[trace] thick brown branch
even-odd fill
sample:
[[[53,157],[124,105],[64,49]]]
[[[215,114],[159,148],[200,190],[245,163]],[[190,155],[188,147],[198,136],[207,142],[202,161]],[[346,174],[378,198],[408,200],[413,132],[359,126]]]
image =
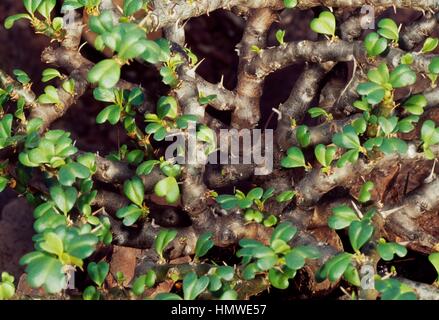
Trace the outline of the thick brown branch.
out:
[[[386,223],[385,227],[388,232],[404,241],[409,241],[409,246],[423,252],[429,253],[437,249],[439,238],[427,232],[420,227],[417,220],[422,214],[434,211],[439,209],[439,179],[436,179],[431,182],[423,185],[411,193],[399,204],[392,208],[387,208],[383,211],[388,212],[397,211],[390,214],[386,219]]]
[[[254,48],[262,49],[266,47],[266,39],[268,30],[275,18],[274,12],[270,9],[265,8],[252,10],[248,19],[241,42],[237,47],[240,59],[238,70],[238,82],[236,90],[239,100],[237,106],[232,115],[232,121],[231,126],[235,128],[252,128],[258,124],[260,117],[260,98],[262,94],[263,86],[263,81],[250,76],[246,72],[246,67],[257,54],[254,50]]]
[[[433,14],[429,12],[427,14],[418,20],[407,26],[402,33],[400,39],[401,45],[403,49],[408,50],[412,50],[419,44],[425,40],[434,30],[437,25],[438,14]]]
[[[333,168],[332,173],[328,175],[321,172],[319,168],[315,168],[300,181],[295,187],[298,196],[297,204],[303,207],[308,207],[313,205],[325,194],[337,186],[347,187],[350,181],[359,176],[364,176],[370,173],[373,169],[378,168],[385,170],[386,167],[398,163],[402,163],[413,166],[418,161],[425,160],[425,155],[422,153],[415,153],[409,152],[403,155],[396,154],[392,154],[384,156],[375,161],[366,162],[365,160],[360,159],[354,164],[349,163],[341,168]],[[435,156],[439,156],[439,146],[432,147]]]

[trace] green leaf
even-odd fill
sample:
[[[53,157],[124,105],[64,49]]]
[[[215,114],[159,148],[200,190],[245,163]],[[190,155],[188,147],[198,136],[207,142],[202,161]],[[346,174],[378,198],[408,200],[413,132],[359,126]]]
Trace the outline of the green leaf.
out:
[[[213,274],[209,276],[209,285],[208,290],[212,292],[218,291],[222,286],[222,284],[221,280],[217,275]]]
[[[359,150],[361,147],[360,141],[358,136],[354,128],[350,125],[343,127],[343,131],[344,132],[335,134],[332,139],[335,145],[347,149],[352,149]]]
[[[63,80],[62,87],[65,91],[71,95],[74,95],[75,89],[75,80],[73,79],[69,79],[64,81]]]
[[[157,45],[152,41],[142,39],[143,35],[136,32],[131,32],[124,35],[120,44],[118,47],[118,56],[125,60],[129,60],[133,59],[142,55],[146,49],[146,45],[150,42],[154,45]]]
[[[220,300],[237,300],[238,298],[238,294],[235,290],[231,289],[224,292],[219,299]],[[295,1],[297,0],[293,0]]]
[[[407,248],[397,243],[379,243],[377,246],[377,250],[381,258],[386,261],[390,261],[394,259],[394,254],[398,255],[400,257],[404,257],[407,253]]]
[[[13,72],[13,73],[16,77],[16,78],[20,83],[24,85],[24,84],[28,84],[31,80],[28,75],[27,73],[22,70],[18,69],[14,69]]]
[[[280,45],[283,45],[285,43],[284,40],[285,34],[285,30],[279,30],[281,29],[277,30],[275,35],[277,40]]]
[[[121,115],[121,110],[119,106],[117,105],[110,105],[102,110],[98,115],[96,119],[97,124],[102,124],[106,122],[107,120],[110,124],[114,125],[119,122]]]
[[[311,140],[311,137],[310,132],[308,126],[304,125],[301,125],[297,127],[296,132],[296,137],[301,147],[306,147],[310,144]]]
[[[374,32],[372,32],[367,35],[364,40],[364,48],[365,46],[367,52],[370,57],[375,57],[379,55],[384,52],[387,48],[388,43],[386,38],[381,38],[378,33]]]
[[[178,111],[178,104],[175,98],[171,96],[163,96],[158,100],[157,107],[157,115],[158,115],[160,119],[164,119],[166,117],[170,119],[174,119],[177,117]]]
[[[93,94],[94,98],[98,101],[106,102],[110,102],[114,103],[115,101],[115,95],[114,90],[110,89],[106,89],[98,87],[93,90]]]
[[[435,124],[432,120],[428,120],[423,123],[421,130],[421,138],[425,145],[429,146],[434,145],[439,143],[439,128],[435,128]]]
[[[41,233],[47,230],[54,229],[55,229],[60,226],[64,226],[68,223],[66,217],[55,212],[53,208],[52,209],[52,204],[48,204],[50,205],[50,210],[38,217],[34,214],[35,218],[37,219],[34,224],[34,228],[37,233]]]
[[[62,77],[60,72],[58,70],[51,68],[47,68],[49,69],[45,69],[42,74],[42,80],[43,82],[47,82],[51,80],[56,78],[60,78]]]
[[[160,293],[156,295],[155,299],[158,300],[182,300],[182,299],[179,295],[172,293]]]
[[[164,229],[160,231],[155,240],[154,247],[158,255],[162,258],[163,258],[163,253],[167,246],[175,239],[177,235],[177,231],[176,230],[168,229]]]
[[[44,0],[23,0],[23,3],[25,8],[28,12],[32,14],[36,12],[37,9],[41,4]]]
[[[273,268],[269,270],[269,274],[268,278],[272,286],[278,289],[287,289],[289,285],[289,279],[287,275],[276,269]]]
[[[358,100],[353,103],[353,106],[360,110],[368,112],[372,111],[371,110],[371,108],[369,104],[365,98],[363,96],[362,100]]]
[[[374,68],[370,70],[367,74],[367,76],[370,81],[379,85],[384,85],[389,82],[389,71],[387,66],[385,63],[381,63],[377,68]]]
[[[283,240],[277,239],[270,244],[271,249],[273,249],[276,254],[280,254],[285,253],[291,249],[289,245],[285,242]]]
[[[64,252],[64,248],[62,240],[57,234],[52,232],[48,232],[43,235],[44,241],[40,243],[40,248],[46,252],[52,254],[56,255],[57,257],[61,257]]]
[[[398,122],[398,131],[403,133],[407,133],[412,131],[415,127],[414,128],[413,122],[418,122],[419,120],[419,116],[415,116],[411,115],[403,119]]]
[[[427,105],[427,100],[423,95],[419,94],[418,95],[414,95],[412,96],[402,104],[405,111],[415,115],[419,115],[423,114],[424,110],[424,109]]]
[[[197,116],[193,115],[185,115],[178,117],[176,121],[178,128],[183,129],[184,129],[188,128],[189,124],[191,121],[195,123],[197,122],[198,118]]]
[[[127,101],[130,104],[134,106],[140,106],[144,102],[145,96],[143,90],[139,87],[137,87],[130,91]]]
[[[135,177],[131,180],[127,180],[124,184],[124,192],[128,199],[129,199],[135,204],[140,207],[141,207],[143,203],[145,190],[143,182],[139,177]]]
[[[300,246],[293,248],[290,252],[285,255],[285,258],[286,264],[290,269],[297,270],[301,269],[305,264],[305,259],[317,259],[321,256],[320,252],[316,247],[312,246]]]
[[[43,0],[43,2],[38,6],[37,11],[44,17],[48,20],[50,20],[52,10],[55,8],[56,4],[56,0]]]
[[[266,218],[263,222],[264,226],[268,228],[273,226],[277,224],[278,220],[276,216],[274,215],[270,215],[270,216]]]
[[[98,16],[91,16],[89,20],[89,24],[90,30],[98,34],[103,34],[107,32],[111,32],[113,30],[114,26],[113,22],[114,20],[114,16],[111,10],[105,10]]]
[[[430,73],[435,74],[439,74],[439,57],[436,57],[432,58],[430,63],[428,67]]]
[[[251,209],[247,209],[244,214],[244,219],[247,221],[254,221],[258,223],[260,223],[262,222],[264,217],[262,213],[260,211],[256,210],[249,208]]]
[[[357,91],[360,95],[365,96],[366,100],[369,104],[375,105],[381,102],[384,98],[385,93],[385,89],[382,86],[375,83],[369,82],[365,82],[367,83],[360,83],[357,88]]]
[[[206,149],[204,153],[209,154],[215,151],[217,146],[216,143],[216,137],[215,133],[212,129],[205,125],[201,125],[198,127],[197,136],[197,140],[200,141],[204,142],[206,145]]]
[[[200,105],[204,106],[207,105],[208,105],[213,101],[217,99],[217,95],[211,95],[207,96],[199,97],[198,101]]]
[[[83,300],[89,301],[92,300],[99,300],[100,296],[100,294],[94,286],[88,286],[83,292],[82,296]]]
[[[328,117],[328,113],[322,108],[318,107],[313,107],[308,110],[309,115],[310,113],[311,118],[316,118],[322,116]]]
[[[285,191],[276,196],[276,201],[281,203],[284,202],[289,201],[293,199],[296,193],[295,192],[291,190],[286,190],[288,191]]]
[[[195,251],[195,256],[196,258],[200,258],[206,255],[209,250],[214,246],[214,243],[211,238],[212,238],[213,234],[212,232],[206,232],[199,236],[199,237],[196,244]]]
[[[142,161],[144,157],[144,152],[141,150],[132,150],[126,155],[126,159],[130,164],[137,165],[142,162]]]
[[[293,8],[297,6],[297,0],[283,0],[283,1],[285,8]]]
[[[154,190],[155,194],[160,197],[165,197],[167,202],[167,203],[172,204],[176,203],[178,200],[180,196],[180,192],[179,187],[177,181],[174,177],[168,177],[164,179],[163,179],[156,184]]]
[[[123,12],[125,16],[130,16],[134,15],[137,11],[141,10],[143,5],[143,0],[125,0],[124,3],[123,8]]]
[[[86,179],[90,177],[90,170],[86,167],[80,163],[72,162],[61,167],[58,179],[60,183],[64,186],[72,186],[73,184],[77,178],[82,179]]]
[[[381,293],[380,300],[416,300],[416,295],[411,289],[407,290],[398,280],[390,278],[391,279],[382,280],[380,279],[375,281],[375,287],[377,291]]]
[[[377,31],[382,37],[386,38],[395,42],[397,42],[399,38],[399,34],[398,27],[394,21],[391,19],[387,18],[379,21],[378,25],[378,29]]]
[[[261,272],[255,263],[249,263],[243,270],[242,275],[244,280],[251,280],[255,278],[256,274],[256,273]]]
[[[284,157],[281,161],[281,163],[282,167],[287,168],[292,168],[305,167],[306,165],[304,156],[302,150],[297,147],[292,147],[288,149],[287,153],[287,157]]]
[[[108,89],[113,88],[117,83],[120,79],[121,69],[120,65],[112,59],[107,59],[101,61],[92,68],[89,73],[87,78],[89,82],[93,84],[98,83],[101,88]]]
[[[4,190],[7,186],[9,182],[9,180],[7,178],[3,177],[0,176],[0,192],[3,192]]]
[[[156,273],[152,270],[148,270],[146,274],[139,277],[133,282],[132,291],[136,296],[139,296],[143,294],[146,288],[150,288],[154,286],[155,283],[157,278]]]
[[[354,128],[357,134],[361,134],[365,132],[367,129],[367,122],[364,117],[362,117],[355,119],[352,123],[352,125]]]
[[[438,275],[437,281],[439,281],[439,252],[434,252],[436,253],[431,253],[428,258],[431,264],[432,264],[436,271]]]
[[[271,187],[267,188],[264,192],[262,196],[261,201],[264,202],[270,198],[274,195],[275,189],[274,187]]]
[[[27,274],[27,283],[33,288],[38,288],[43,286],[47,293],[58,293],[66,286],[67,282],[66,277],[63,271],[63,266],[59,260],[41,252],[36,251],[27,254],[20,259],[20,265],[27,265],[25,271]]]
[[[270,243],[271,243],[275,240],[278,239],[282,240],[287,243],[292,239],[297,232],[297,228],[294,226],[289,222],[283,222],[276,227],[271,237]]]
[[[141,57],[146,61],[150,63],[155,64],[161,61],[161,57],[162,53],[160,46],[155,42],[150,40],[143,40],[142,42],[144,47],[144,51]]]
[[[399,119],[395,116],[388,118],[386,118],[382,116],[381,115],[378,119],[378,123],[380,127],[380,128],[386,136],[388,136],[392,133],[393,133],[397,126],[398,120]]]
[[[357,215],[353,209],[345,205],[341,205],[341,206],[334,207],[332,210],[333,214],[329,217],[328,222],[328,226],[331,228],[336,230],[343,229],[351,225],[352,222],[360,220],[359,219]]]
[[[435,50],[439,43],[439,39],[437,38],[428,37],[425,41],[424,43],[421,51],[422,53],[426,53],[431,52]]]
[[[318,18],[314,18],[311,22],[310,26],[313,31],[317,33],[333,36],[335,35],[336,22],[335,17],[331,12],[327,11],[322,11],[324,12],[321,12]]]
[[[5,18],[4,25],[5,29],[11,29],[17,20],[26,19],[31,20],[31,17],[27,14],[18,14],[7,17],[6,20]]]
[[[109,272],[110,267],[108,263],[104,261],[102,261],[98,263],[92,262],[88,264],[87,269],[88,274],[93,282],[100,287],[102,286]]]
[[[77,199],[78,194],[77,190],[73,187],[64,187],[57,185],[59,186],[54,186],[50,188],[50,194],[52,199],[55,203],[58,208],[66,215],[73,207]]]
[[[141,209],[135,205],[131,204],[130,206],[124,207],[120,209],[116,212],[116,216],[121,219],[123,219],[123,224],[126,226],[131,226],[141,217],[143,213]]]
[[[314,152],[316,158],[320,164],[324,167],[329,167],[331,164],[335,156],[337,149],[337,148],[332,146],[327,148],[322,144],[320,144],[315,147]]]
[[[321,282],[328,278],[332,282],[337,281],[344,273],[346,271],[352,260],[352,254],[346,252],[342,252],[328,260],[319,270],[316,275],[316,281]]]
[[[80,259],[84,259],[89,257],[95,250],[95,247],[99,240],[97,236],[93,234],[89,233],[81,234],[79,233],[78,229],[69,229],[67,237],[64,240],[65,248],[65,252],[68,252],[70,255]]]
[[[160,69],[160,74],[162,77],[164,83],[172,87],[176,86],[178,83],[178,79],[176,74],[172,68],[168,67],[165,66]]]
[[[349,264],[343,274],[344,279],[353,285],[359,287],[361,284],[361,282],[359,274],[357,269],[351,264]]]
[[[413,64],[414,60],[414,58],[413,54],[409,53],[404,54],[401,58],[401,64],[404,64],[409,65]]]
[[[39,95],[38,101],[39,103],[44,104],[56,104],[60,103],[60,101],[57,89],[55,87],[51,86],[48,86],[44,89],[45,93],[40,96]]]
[[[43,123],[43,120],[40,118],[33,118],[35,119],[31,119],[27,124],[26,128],[26,132],[28,135],[32,133],[37,132],[41,127]]]
[[[226,210],[229,210],[235,208],[238,204],[238,199],[233,195],[218,195],[220,196],[216,197],[216,202],[221,205],[222,208]]]
[[[268,247],[262,246],[260,246],[253,249],[253,257],[257,259],[256,264],[259,269],[265,271],[265,270],[269,270],[271,268],[276,264],[277,260],[277,256],[274,251],[274,250]]]
[[[350,242],[354,250],[356,251],[360,250],[363,245],[369,240],[372,235],[374,231],[374,228],[369,221],[354,221],[350,224],[348,233]]]
[[[379,148],[383,153],[387,154],[391,154],[395,152],[402,154],[406,153],[408,149],[408,145],[405,141],[398,138],[384,138]]]
[[[183,286],[184,300],[194,300],[203,292],[204,292],[209,284],[209,279],[207,276],[203,276],[199,278],[197,276],[195,272],[190,272],[192,273],[187,274],[184,279],[183,282]]]
[[[252,201],[257,199],[261,199],[261,198],[263,195],[263,189],[259,187],[255,188],[254,188],[249,191],[246,197],[248,200]]]
[[[13,297],[15,293],[14,278],[14,277],[10,275],[6,272],[2,272],[1,276],[0,289],[0,301],[3,300],[8,300]]]
[[[84,153],[77,157],[76,161],[84,166],[92,173],[94,173],[96,170],[96,155],[92,153],[88,152],[90,153]]]
[[[171,177],[177,177],[181,174],[181,170],[182,170],[181,166],[177,164],[172,165],[166,162],[162,162],[160,165],[160,168],[161,170],[166,176]]]
[[[416,73],[410,69],[411,68],[407,65],[402,64],[402,65],[397,66],[390,74],[390,82],[393,88],[399,88],[409,86],[415,83],[416,81]]]
[[[56,32],[60,32],[63,29],[64,25],[64,21],[62,17],[55,17],[52,22],[52,27]]]
[[[7,143],[9,137],[10,139],[12,132],[12,128],[13,116],[10,114],[6,114],[0,121],[0,148],[7,146]]]
[[[370,191],[372,191],[374,187],[374,183],[370,181],[366,181],[362,186],[359,193],[358,200],[359,202],[364,203],[368,202],[371,198],[371,194]]]

